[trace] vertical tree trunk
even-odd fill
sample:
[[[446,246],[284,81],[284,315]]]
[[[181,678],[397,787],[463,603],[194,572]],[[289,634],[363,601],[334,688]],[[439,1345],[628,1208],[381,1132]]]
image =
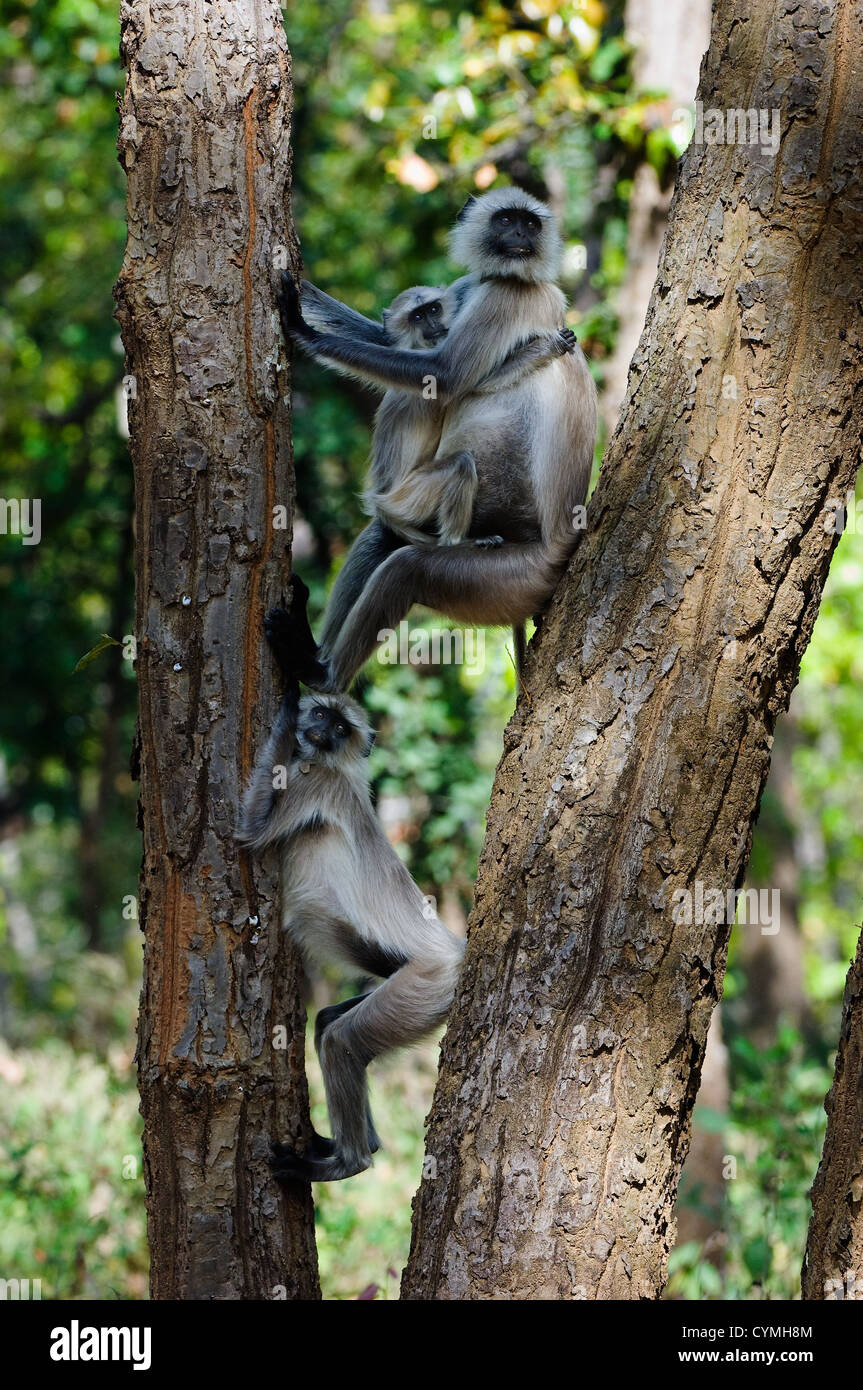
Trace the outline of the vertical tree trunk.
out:
[[[508,730],[492,800],[461,987],[446,1038],[403,1292],[408,1299],[656,1298],[663,1284],[675,1196],[710,1016],[721,989],[730,924],[714,920],[718,895],[742,882],[777,714],[785,708],[811,631],[835,540],[824,516],[855,480],[860,444],[863,218],[858,150],[863,101],[862,16],[849,0],[718,0],[699,94],[706,108],[782,108],[782,144],[775,159],[754,145],[692,144],[683,165],[644,335],[631,370],[627,399],[590,510],[590,527],[529,656],[524,697]]]
[[[802,1292],[805,1300],[863,1299],[863,934],[846,980],[840,1039],[833,1084],[825,1104],[828,1122],[822,1157],[811,1194],[813,1210],[803,1268]]]
[[[128,72],[118,148],[128,179],[128,244],[116,296],[133,390],[129,420],[135,473],[137,548],[136,621],[143,863],[139,909],[146,942],[138,1053],[154,1298],[316,1298],[318,1286],[309,1188],[282,1196],[269,1177],[267,1154],[271,1138],[295,1136],[308,1121],[298,963],[279,931],[277,874],[239,854],[234,843],[238,794],[275,701],[270,664],[260,639],[262,613],[281,595],[288,530],[274,529],[274,509],[282,505],[289,523],[293,498],[289,409],[276,381],[280,347],[271,292],[274,265],[297,259],[289,218],[291,81],[289,56],[275,0],[214,0],[205,6],[145,0],[122,5],[122,52]],[[273,1044],[278,1027],[286,1027],[287,1049]]]

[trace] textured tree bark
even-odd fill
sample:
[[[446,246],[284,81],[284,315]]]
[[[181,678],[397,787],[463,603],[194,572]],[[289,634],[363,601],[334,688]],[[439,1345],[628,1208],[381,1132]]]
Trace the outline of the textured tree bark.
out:
[[[824,1104],[829,1118],[821,1160],[811,1194],[813,1210],[803,1268],[802,1291],[804,1300],[863,1300],[863,1082],[863,934],[846,980],[839,1047],[832,1087]]]
[[[776,720],[785,708],[813,625],[835,540],[829,503],[853,485],[859,457],[863,240],[858,142],[863,107],[860,10],[848,0],[718,0],[699,94],[706,108],[782,108],[782,143],[776,158],[747,145],[693,144],[683,162],[646,327],[632,365],[626,401],[590,508],[589,527],[529,656],[526,696],[509,726],[492,800],[462,983],[444,1045],[403,1296],[415,1299],[651,1299],[661,1292],[673,1230],[672,1213],[711,1012],[720,994],[730,927],[713,921],[717,894],[741,884]],[[692,923],[676,890],[691,892]]]
[[[290,529],[278,530],[280,505],[289,528],[293,496],[289,406],[276,381],[281,350],[271,293],[274,266],[297,262],[289,211],[291,79],[279,7],[268,0],[217,0],[204,6],[144,0],[122,5],[122,52],[128,72],[118,147],[128,180],[128,244],[116,295],[132,388],[130,420],[135,477],[137,544],[136,620],[143,866],[139,901],[146,949],[138,1052],[154,1299],[319,1297],[309,1188],[283,1196],[270,1178],[266,1156],[271,1138],[298,1136],[308,1122],[298,961],[280,933],[276,868],[253,862],[234,845],[238,793],[275,700],[270,664],[260,640],[262,612],[281,596]],[[273,1046],[277,1027],[284,1026],[288,1047]]]

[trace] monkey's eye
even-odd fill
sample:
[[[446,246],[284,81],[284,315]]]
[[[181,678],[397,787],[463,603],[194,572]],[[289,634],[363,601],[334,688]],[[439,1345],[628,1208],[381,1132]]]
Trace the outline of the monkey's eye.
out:
[[[526,225],[528,230],[533,233],[538,232],[540,224],[537,219],[531,217],[527,219]]]
[[[423,316],[422,311],[418,310],[411,313],[411,321],[415,323],[421,322]]]
[[[502,214],[500,218],[501,225],[505,226],[509,226],[512,220],[507,214]]]
[[[428,305],[428,312],[433,315],[438,315],[441,310],[441,305],[436,302]]]
[[[322,708],[317,708],[314,712],[314,716],[313,716],[316,720],[320,720],[324,718],[324,712]]]
[[[335,727],[335,733],[340,737],[344,737],[346,733],[346,729],[344,724],[338,723]]]

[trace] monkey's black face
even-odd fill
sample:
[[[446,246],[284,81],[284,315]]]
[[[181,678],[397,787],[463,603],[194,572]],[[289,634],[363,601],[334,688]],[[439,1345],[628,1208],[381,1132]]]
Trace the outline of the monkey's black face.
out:
[[[419,306],[411,311],[408,318],[411,329],[414,333],[419,333],[426,344],[432,346],[440,340],[447,332],[447,328],[443,320],[443,309],[440,300],[435,300]]]
[[[500,258],[524,261],[536,255],[541,240],[542,228],[541,220],[533,213],[520,208],[496,211],[490,219],[489,234],[489,251]]]
[[[323,752],[338,752],[345,744],[353,731],[350,724],[339,711],[325,705],[315,705],[310,712],[308,721],[303,731],[306,740],[316,750]]]

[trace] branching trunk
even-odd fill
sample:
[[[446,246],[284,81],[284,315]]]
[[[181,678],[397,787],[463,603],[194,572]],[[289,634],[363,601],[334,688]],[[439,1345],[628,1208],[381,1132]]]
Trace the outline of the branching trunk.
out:
[[[270,1178],[266,1156],[272,1137],[289,1138],[307,1112],[298,962],[279,933],[276,865],[263,867],[238,853],[233,840],[238,793],[275,700],[270,665],[260,640],[262,613],[281,596],[289,531],[274,529],[274,508],[283,506],[289,523],[292,501],[289,410],[276,381],[280,348],[270,289],[275,266],[297,259],[289,219],[291,81],[279,7],[270,0],[213,0],[205,6],[143,0],[122,5],[122,51],[129,74],[121,111],[120,156],[128,177],[128,242],[117,294],[132,391],[130,420],[135,477],[137,544],[136,622],[143,861],[140,906],[146,948],[138,1050],[154,1297],[186,1299],[316,1297],[318,1290],[309,1188],[282,1197]]]
[[[403,1295],[434,1299],[656,1298],[663,1284],[675,1196],[711,1012],[720,994],[729,929],[698,909],[702,897],[741,884],[777,716],[785,708],[813,625],[836,537],[824,520],[853,483],[859,458],[863,265],[859,133],[863,107],[860,10],[848,0],[718,0],[699,94],[706,108],[782,108],[782,144],[775,158],[752,145],[692,145],[682,168],[645,332],[633,363],[626,401],[590,510],[590,526],[531,653],[524,697],[509,728],[491,804],[462,985],[444,1047]],[[691,924],[675,889],[693,894]]]
[[[808,1300],[863,1300],[863,1079],[863,934],[846,980],[840,1039],[833,1084],[826,1101],[828,1124],[821,1161],[811,1194],[813,1210],[803,1270],[803,1299]]]

